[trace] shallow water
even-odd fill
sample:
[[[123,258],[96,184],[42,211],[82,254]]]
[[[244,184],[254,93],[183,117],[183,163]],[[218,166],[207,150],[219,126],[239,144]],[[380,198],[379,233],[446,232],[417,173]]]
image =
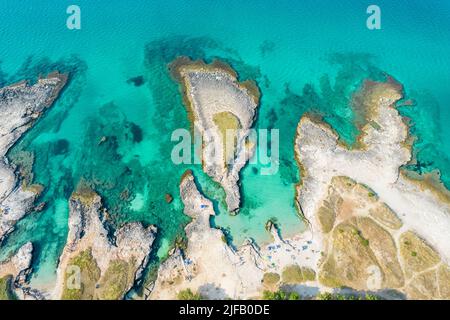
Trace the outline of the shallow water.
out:
[[[382,31],[369,31],[365,26],[367,1],[276,1],[213,1],[209,0],[121,1],[78,0],[82,15],[82,30],[76,31],[65,29],[66,3],[3,0],[0,4],[0,58],[1,62],[0,85],[55,70],[70,72],[70,83],[54,106],[8,154],[13,162],[23,149],[35,153],[34,181],[46,187],[41,200],[49,203],[43,212],[31,214],[21,221],[1,250],[0,256],[4,257],[28,240],[36,244],[34,282],[44,283],[53,277],[56,264],[67,234],[68,198],[80,180],[87,181],[101,194],[115,224],[137,220],[159,227],[158,256],[163,257],[188,220],[183,214],[178,192],[179,177],[188,168],[194,169],[203,191],[214,200],[219,214],[213,222],[226,230],[236,246],[249,236],[261,243],[270,239],[263,226],[268,219],[276,219],[284,236],[304,229],[294,207],[295,185],[300,177],[293,156],[293,148],[295,128],[302,114],[308,111],[319,112],[336,128],[343,140],[351,143],[357,134],[350,102],[352,92],[358,88],[364,78],[381,79],[386,71],[404,84],[408,98],[416,99],[416,106],[401,109],[412,121],[412,132],[419,137],[414,147],[421,165],[409,169],[426,172],[439,168],[445,183],[450,186],[450,144],[446,138],[450,130],[446,125],[450,118],[450,95],[448,88],[450,77],[450,27],[450,6],[448,1],[377,1],[382,10]],[[181,54],[209,60],[217,58],[227,61],[238,71],[241,79],[253,79],[259,84],[262,96],[256,128],[280,129],[280,168],[276,175],[262,176],[260,165],[248,165],[242,172],[243,207],[239,215],[234,217],[227,214],[223,202],[223,191],[202,173],[199,166],[175,166],[169,159],[174,143],[169,140],[173,129],[190,127],[177,85],[168,75],[167,64]],[[175,198],[169,205],[163,198],[167,192]],[[142,76],[143,83],[128,80]]]

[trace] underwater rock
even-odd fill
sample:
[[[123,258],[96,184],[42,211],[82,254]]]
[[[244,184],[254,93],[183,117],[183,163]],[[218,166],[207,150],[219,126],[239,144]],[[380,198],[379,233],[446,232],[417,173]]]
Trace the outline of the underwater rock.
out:
[[[165,200],[168,204],[172,202],[173,200],[173,196],[167,193],[165,195]]]
[[[129,122],[128,126],[129,125],[132,136],[133,142],[136,143],[142,142],[143,138],[143,132],[140,126],[132,122]]]
[[[61,155],[66,154],[69,150],[69,141],[65,139],[60,139],[54,144],[53,149],[53,153],[56,155]]]
[[[264,40],[259,47],[261,54],[264,57],[268,54],[273,52],[276,46],[277,45],[273,42],[268,40]]]
[[[137,76],[129,79],[127,81],[128,84],[132,84],[137,87],[142,86],[145,82],[145,78],[142,76]]]

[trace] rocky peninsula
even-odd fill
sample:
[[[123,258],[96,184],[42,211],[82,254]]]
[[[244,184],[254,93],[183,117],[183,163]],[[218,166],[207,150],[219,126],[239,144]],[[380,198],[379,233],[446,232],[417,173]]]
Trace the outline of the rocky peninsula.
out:
[[[151,225],[145,228],[140,222],[126,223],[112,234],[106,220],[107,212],[103,207],[99,196],[87,186],[80,184],[77,190],[70,199],[69,230],[67,241],[60,259],[57,271],[57,279],[55,288],[50,297],[54,299],[81,299],[85,300],[96,299],[114,300],[123,298],[137,281],[141,279],[142,273],[148,262],[156,234],[156,227]]]
[[[227,297],[244,298],[258,294],[259,280],[262,275],[263,262],[254,244],[250,241],[243,246],[237,251],[228,245],[224,234],[221,230],[211,227],[210,220],[215,214],[212,202],[206,198],[198,191],[194,177],[188,170],[182,177],[180,185],[180,192],[184,207],[184,213],[193,219],[185,228],[187,240],[185,248],[179,246],[175,248],[169,258],[160,266],[156,283],[149,299],[176,299],[179,292],[188,289],[200,292],[203,296],[214,299],[223,299]]]
[[[403,96],[403,87],[391,77],[385,82],[366,81],[354,98],[354,107],[362,113],[365,120],[356,146],[351,149],[342,143],[333,129],[316,117],[309,115],[303,116],[298,126],[295,147],[297,160],[301,168],[301,183],[297,188],[297,206],[308,222],[315,242],[322,247],[323,257],[317,267],[319,284],[329,288],[342,287],[380,292],[394,289],[410,298],[426,299],[437,298],[450,298],[450,270],[448,266],[450,255],[450,210],[447,191],[434,189],[422,181],[412,180],[399,169],[411,159],[408,128],[395,106]]]
[[[59,95],[67,80],[67,76],[54,71],[45,78],[40,78],[35,84],[31,85],[25,81],[5,87],[0,89],[0,244],[9,233],[13,231],[15,223],[19,220],[27,213],[31,211],[34,205],[34,201],[41,191],[41,187],[37,185],[28,185],[25,179],[19,179],[15,172],[15,168],[11,166],[6,156],[7,152],[28,129],[36,122],[46,109],[50,107]]]
[[[255,145],[249,141],[250,130],[255,118],[260,96],[259,89],[253,82],[247,81],[242,83],[238,82],[236,72],[227,65],[219,61],[215,61],[210,64],[206,64],[202,61],[193,61],[185,57],[180,57],[170,65],[170,70],[173,76],[181,85],[184,103],[188,111],[189,117],[195,130],[201,135],[203,147],[201,153],[201,158],[203,169],[212,179],[220,184],[225,191],[227,207],[230,212],[237,212],[240,205],[239,172],[254,153]]]

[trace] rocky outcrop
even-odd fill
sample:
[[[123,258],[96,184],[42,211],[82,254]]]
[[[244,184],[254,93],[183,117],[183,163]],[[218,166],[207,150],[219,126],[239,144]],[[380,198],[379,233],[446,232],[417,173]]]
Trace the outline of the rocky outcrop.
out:
[[[372,290],[395,289],[412,298],[449,298],[439,293],[438,287],[447,287],[437,275],[447,268],[450,257],[450,208],[447,194],[420,181],[412,180],[399,169],[411,159],[411,148],[408,142],[408,128],[394,106],[402,97],[402,86],[392,79],[385,82],[366,81],[361,91],[355,96],[354,104],[363,115],[365,121],[356,145],[351,149],[341,143],[337,134],[325,123],[310,114],[302,117],[298,126],[295,146],[296,156],[301,168],[302,180],[297,189],[297,206],[308,222],[316,241],[322,244],[324,256],[318,268],[320,284],[328,287],[348,287],[358,290]]]
[[[48,75],[46,78],[39,79],[34,85],[30,85],[25,81],[12,85],[0,89],[0,244],[8,233],[12,231],[16,222],[32,209],[35,199],[40,191],[39,187],[20,184],[15,175],[14,170],[9,164],[6,154],[11,147],[35,122],[54,101],[67,81],[67,77],[56,72]]]
[[[3,288],[8,292],[0,292],[0,296],[7,298],[12,298],[15,296],[22,297],[24,296],[23,289],[27,279],[28,274],[31,270],[32,255],[33,249],[32,243],[28,242],[21,247],[15,254],[5,261],[0,264],[0,282],[8,282],[7,288]]]
[[[226,202],[230,212],[238,211],[240,203],[239,172],[254,153],[255,145],[254,141],[249,141],[250,131],[254,121],[259,100],[259,91],[256,85],[251,82],[238,83],[237,74],[226,64],[216,61],[209,65],[199,61],[192,61],[187,58],[183,57],[173,62],[170,67],[172,73],[182,86],[184,99],[194,131],[200,135],[202,139],[201,161],[204,171],[224,188],[226,196]]]
[[[257,295],[260,286],[265,264],[260,255],[258,250],[250,240],[236,251],[227,244],[225,236],[222,231],[211,227],[210,218],[215,215],[212,202],[204,197],[198,190],[192,174],[189,170],[184,174],[180,184],[180,193],[184,206],[184,213],[192,218],[192,222],[187,225],[185,229],[187,241],[185,249],[178,247],[160,267],[154,289],[150,297],[152,299],[172,299],[177,298],[178,293],[186,289],[190,289],[199,292],[203,297],[212,299],[237,298],[243,298]]]
[[[9,274],[17,276],[29,269],[31,265],[33,248],[32,243],[28,242],[21,247],[19,249],[13,256],[0,264],[0,274],[2,275]]]
[[[187,242],[174,248],[170,256],[161,264],[156,281],[149,299],[173,299],[177,297],[188,289],[208,299],[249,299],[261,297],[262,291],[267,289],[276,290],[278,286],[287,284],[279,279],[287,267],[297,266],[302,272],[303,288],[307,288],[303,295],[307,295],[315,290],[309,290],[306,286],[314,282],[315,274],[313,270],[321,256],[316,244],[312,243],[310,231],[290,239],[282,239],[276,226],[273,222],[268,222],[266,226],[268,232],[272,234],[274,241],[261,248],[249,239],[236,249],[230,246],[225,235],[222,230],[211,227],[210,220],[215,214],[212,202],[201,194],[198,189],[192,172],[188,171],[182,177],[180,185],[180,193],[184,206],[184,213],[193,219],[185,228]]]
[[[114,234],[110,235],[104,219],[106,212],[102,207],[101,198],[93,191],[86,187],[79,187],[70,200],[69,231],[66,245],[61,256],[57,271],[57,281],[55,289],[52,295],[54,299],[122,299],[137,281],[141,278],[143,270],[147,265],[156,233],[156,227],[150,226],[146,228],[140,223],[135,222],[126,224],[117,230]]]

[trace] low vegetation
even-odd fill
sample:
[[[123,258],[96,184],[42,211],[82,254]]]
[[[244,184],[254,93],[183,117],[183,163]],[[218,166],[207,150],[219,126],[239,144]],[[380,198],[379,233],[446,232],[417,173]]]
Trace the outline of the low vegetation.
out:
[[[276,273],[268,272],[264,274],[263,279],[263,285],[268,288],[273,288],[279,283],[280,279],[280,275]]]
[[[202,300],[202,296],[198,293],[191,292],[193,291],[192,290],[188,288],[179,292],[177,296],[178,300]]]
[[[98,297],[103,300],[115,300],[122,299],[127,292],[129,288],[133,284],[134,278],[134,273],[132,272],[133,266],[133,262],[128,262],[121,260],[113,260],[110,264],[104,275],[101,280],[98,286]]]
[[[299,294],[295,292],[286,292],[281,290],[275,291],[264,290],[262,298],[265,300],[300,300],[301,298]]]
[[[318,300],[381,300],[381,298],[375,295],[371,294],[360,295],[342,294],[336,294],[325,292],[323,293],[319,293],[316,298]]]
[[[100,277],[100,270],[95,260],[92,255],[91,249],[83,251],[69,261],[66,271],[64,284],[63,288],[62,299],[67,300],[90,300],[94,298],[94,293],[96,284]],[[76,270],[71,271],[69,268],[74,266],[78,267],[80,271],[80,286],[78,287],[73,285],[73,281],[77,281],[75,274]]]
[[[440,258],[437,252],[433,248],[411,231],[407,231],[400,236],[400,252],[405,264],[405,271],[407,275],[417,272],[421,272],[432,267],[436,265],[440,262]]]
[[[0,300],[16,300],[16,297],[13,291],[12,286],[13,276],[9,275],[2,278],[0,278]]]
[[[237,141],[237,130],[241,128],[241,125],[239,120],[233,113],[229,112],[221,112],[213,115],[213,120],[219,130],[222,140],[225,164],[228,164],[234,157]],[[231,151],[227,146],[230,143],[227,143],[227,138],[232,138],[233,140]],[[227,136],[227,131],[230,130],[229,136]]]
[[[314,270],[310,268],[305,267],[301,267],[297,265],[291,265],[286,267],[285,267],[282,272],[282,280],[284,283],[291,284],[296,284],[301,283],[307,281],[314,281],[316,277],[316,274]]]
[[[81,180],[77,187],[76,191],[72,194],[72,198],[80,201],[84,206],[88,207],[92,205],[97,195],[91,188],[89,184],[85,180]]]

